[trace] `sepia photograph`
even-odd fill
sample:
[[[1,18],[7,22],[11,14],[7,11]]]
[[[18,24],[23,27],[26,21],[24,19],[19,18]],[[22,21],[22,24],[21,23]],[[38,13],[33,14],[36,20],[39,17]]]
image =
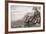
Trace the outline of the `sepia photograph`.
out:
[[[11,5],[11,28],[21,28],[25,27],[23,28],[28,27],[40,27],[40,19],[41,21],[40,17],[41,19],[40,12],[40,8],[42,7],[36,6],[38,7],[34,6],[23,6],[15,5]]]
[[[43,29],[43,5],[41,4],[36,4],[24,3],[8,3],[8,30],[9,32],[14,31],[23,31],[32,30],[30,31],[35,30],[39,30]]]

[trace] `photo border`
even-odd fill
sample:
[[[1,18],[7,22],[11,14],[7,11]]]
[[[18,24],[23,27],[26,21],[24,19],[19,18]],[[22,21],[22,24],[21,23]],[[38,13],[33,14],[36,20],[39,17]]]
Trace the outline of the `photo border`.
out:
[[[6,0],[5,3],[5,34],[12,33],[19,33],[30,32],[41,32],[45,31],[45,3],[41,2],[32,2],[20,1],[10,1]],[[43,5],[43,31],[42,29],[40,30],[32,30],[24,31],[20,31],[8,32],[8,3],[21,3],[32,4],[38,4]]]

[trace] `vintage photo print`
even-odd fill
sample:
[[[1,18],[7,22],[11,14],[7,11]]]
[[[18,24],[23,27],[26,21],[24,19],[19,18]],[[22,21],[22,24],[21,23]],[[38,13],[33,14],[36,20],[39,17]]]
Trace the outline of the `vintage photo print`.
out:
[[[19,31],[32,30],[38,30],[43,29],[43,5],[37,4],[30,4],[18,3],[8,3],[8,31]]]

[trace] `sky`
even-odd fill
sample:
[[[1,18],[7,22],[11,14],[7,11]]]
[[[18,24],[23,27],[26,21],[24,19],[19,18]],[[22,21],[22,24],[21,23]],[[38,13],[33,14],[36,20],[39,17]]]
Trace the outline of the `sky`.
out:
[[[11,12],[12,16],[12,21],[15,21],[21,19],[29,12],[32,13],[30,15],[32,16],[34,12],[33,7],[31,6],[18,6],[12,5],[11,8],[12,14]]]

